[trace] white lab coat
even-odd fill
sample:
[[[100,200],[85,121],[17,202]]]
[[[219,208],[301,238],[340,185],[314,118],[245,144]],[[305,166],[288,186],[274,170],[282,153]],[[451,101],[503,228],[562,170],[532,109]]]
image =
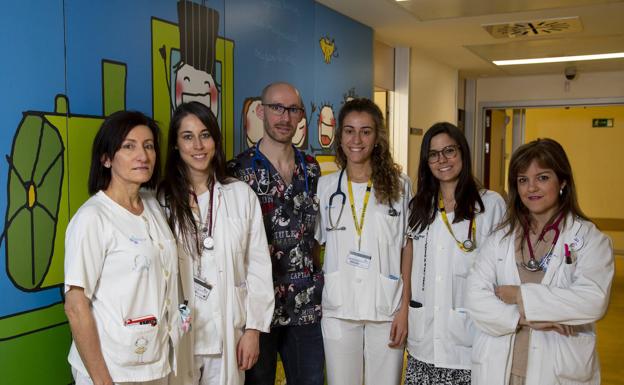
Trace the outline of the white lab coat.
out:
[[[67,229],[65,241],[65,292],[74,286],[83,288],[85,296],[90,300],[92,313],[95,320],[103,357],[114,382],[145,382],[166,377],[171,370],[176,370],[170,364],[181,334],[178,311],[177,259],[175,241],[153,192],[141,190],[140,195],[145,210],[139,215],[131,213],[101,191],[91,197],[81,206],[72,219]],[[73,342],[67,359],[72,367],[84,376],[88,374],[76,346]],[[152,316],[156,318],[156,325],[125,324],[128,319]]]
[[[505,304],[494,295],[494,288],[498,285],[520,285],[527,321],[548,321],[577,326],[578,335],[566,337],[553,331],[531,331],[527,369],[526,385],[561,384],[600,384],[600,368],[595,348],[596,340],[594,323],[602,317],[607,308],[611,284],[614,272],[614,261],[611,241],[590,222],[568,215],[544,277],[540,284],[530,283],[521,284],[515,258],[515,234],[503,238],[506,229],[497,231],[481,249],[469,276],[467,306],[473,320],[479,329],[473,345],[472,358],[472,383],[492,385],[509,384],[514,338],[520,315],[517,306]],[[564,253],[564,243],[571,248],[572,263],[566,263]]]
[[[316,239],[321,244],[325,244],[325,252],[323,269],[325,282],[322,297],[323,316],[354,320],[379,321],[392,321],[400,305],[403,283],[401,277],[401,252],[406,240],[405,236],[407,223],[408,207],[411,196],[411,184],[406,175],[401,176],[402,197],[392,204],[398,215],[394,216],[389,215],[389,204],[377,202],[373,185],[365,215],[361,243],[361,251],[371,255],[369,267],[365,269],[352,266],[347,263],[347,256],[351,250],[357,250],[358,240],[350,207],[346,171],[343,176],[341,186],[346,198],[343,213],[338,224],[338,215],[341,208],[341,198],[336,196],[332,203],[334,207],[329,207],[330,196],[336,191],[340,171],[320,178],[317,191],[320,202],[320,220],[317,220]],[[346,230],[328,231],[329,223],[329,210],[332,210],[332,219],[338,227],[344,226]],[[360,205],[364,199],[359,199]]]
[[[215,253],[217,260],[218,277],[217,284],[221,311],[220,328],[223,338],[222,369],[221,384],[226,385],[244,384],[244,372],[238,369],[236,353],[237,344],[245,329],[255,329],[265,333],[269,331],[274,309],[274,296],[272,274],[272,268],[260,206],[257,197],[245,183],[238,181],[223,185],[216,182],[213,207],[216,216],[214,229]],[[192,384],[194,368],[194,335],[193,329],[183,337],[179,350],[179,375],[170,377],[169,384]],[[181,280],[184,297],[188,301],[192,312],[197,304],[194,294],[193,283],[193,259],[180,244],[178,248]]]
[[[409,329],[407,343],[407,348],[410,355],[419,360],[442,368],[471,369],[471,348],[475,332],[475,328],[465,309],[466,284],[468,273],[480,248],[501,219],[505,210],[505,202],[498,193],[482,189],[481,196],[484,206],[484,212],[476,214],[476,250],[472,252],[462,251],[447,228],[439,211],[429,228],[417,234],[410,235],[413,239],[413,258],[411,278],[411,299],[422,304],[419,308],[409,307]],[[454,213],[448,213],[448,219],[456,238],[463,242],[467,237],[470,221],[466,219],[453,224]],[[425,269],[425,242],[427,246]]]

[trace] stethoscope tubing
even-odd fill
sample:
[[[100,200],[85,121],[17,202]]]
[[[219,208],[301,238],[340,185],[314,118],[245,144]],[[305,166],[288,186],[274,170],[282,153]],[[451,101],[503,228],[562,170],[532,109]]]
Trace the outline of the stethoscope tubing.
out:
[[[254,154],[251,161],[252,165],[252,169],[255,178],[258,184],[258,195],[269,195],[270,183],[270,167],[268,159],[261,152],[259,148],[260,143],[262,139],[260,139],[256,144],[256,148]],[[308,174],[306,165],[305,160],[301,152],[293,145],[292,146],[296,157],[302,169],[304,174],[305,184],[305,188],[306,196],[309,196],[309,187]],[[269,184],[266,189],[266,191],[261,191],[260,186],[260,180],[257,176],[257,172],[256,163],[261,162],[263,166],[266,170],[269,175]]]

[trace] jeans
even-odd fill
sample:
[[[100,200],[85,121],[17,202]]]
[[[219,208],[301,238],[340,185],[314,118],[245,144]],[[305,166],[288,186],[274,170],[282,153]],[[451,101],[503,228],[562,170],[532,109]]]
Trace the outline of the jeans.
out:
[[[324,354],[322,334],[320,322],[311,325],[275,327],[268,333],[260,333],[260,354],[257,362],[250,370],[246,371],[245,385],[274,385],[277,362],[277,353],[279,352],[284,368],[288,385],[324,385]]]

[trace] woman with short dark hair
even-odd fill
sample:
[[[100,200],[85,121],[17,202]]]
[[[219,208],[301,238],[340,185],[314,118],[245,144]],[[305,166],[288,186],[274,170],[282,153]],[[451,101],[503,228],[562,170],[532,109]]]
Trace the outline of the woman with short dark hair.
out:
[[[149,189],[155,187],[158,177],[158,127],[154,121],[139,112],[121,111],[108,116],[100,128],[93,143],[91,166],[88,185],[91,196],[77,211],[67,228],[65,243],[65,309],[72,330],[73,342],[68,358],[77,385],[126,383],[158,385],[166,383],[168,373],[172,370],[170,353],[175,350],[181,331],[178,313],[177,260],[175,241],[154,195]]]
[[[572,169],[562,146],[552,139],[538,139],[522,146],[514,152],[510,161],[508,183],[509,197],[506,218],[481,249],[469,276],[467,306],[476,325],[480,329],[476,336],[472,356],[473,384],[600,384],[600,370],[595,348],[596,341],[595,324],[606,311],[614,268],[613,248],[610,241],[582,212],[578,204]]]

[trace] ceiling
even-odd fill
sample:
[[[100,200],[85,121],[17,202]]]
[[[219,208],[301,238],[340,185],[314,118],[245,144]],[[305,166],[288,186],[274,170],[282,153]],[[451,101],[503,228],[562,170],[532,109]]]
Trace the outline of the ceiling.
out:
[[[499,67],[490,62],[497,60],[558,56],[570,56],[624,51],[624,0],[410,0],[397,2],[393,0],[315,0],[322,4],[373,28],[375,32],[375,39],[392,46],[408,46],[460,71],[461,75],[468,78],[498,76],[562,73],[567,66],[575,66],[579,72],[591,72],[624,70],[624,59],[601,60],[576,62],[509,66]],[[512,24],[506,28],[485,26],[502,23]],[[495,37],[489,33],[488,29],[499,32],[503,37]],[[506,37],[508,32],[521,34]]]

